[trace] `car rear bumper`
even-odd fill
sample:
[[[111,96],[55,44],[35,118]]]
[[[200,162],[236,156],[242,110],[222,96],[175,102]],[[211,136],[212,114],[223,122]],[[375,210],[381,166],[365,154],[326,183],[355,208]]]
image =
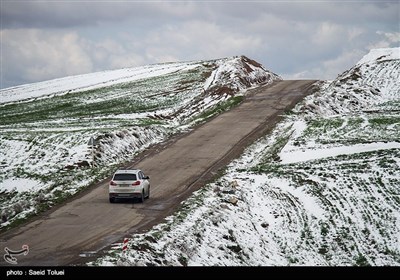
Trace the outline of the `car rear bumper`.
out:
[[[142,195],[142,193],[109,193],[109,198],[113,199],[118,198],[128,198],[126,199],[133,198],[140,198]]]

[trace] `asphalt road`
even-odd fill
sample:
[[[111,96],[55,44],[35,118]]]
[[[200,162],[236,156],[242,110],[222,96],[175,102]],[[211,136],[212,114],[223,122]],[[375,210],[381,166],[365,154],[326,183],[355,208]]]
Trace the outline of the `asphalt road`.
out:
[[[19,251],[25,243],[29,247],[29,253],[15,256],[20,266],[42,266],[81,265],[100,253],[114,242],[120,242],[131,233],[143,231],[158,223],[177,208],[180,202],[215,176],[218,171],[241,153],[251,143],[268,132],[280,118],[284,111],[290,109],[305,96],[310,93],[310,87],[316,81],[300,80],[298,81],[280,81],[268,86],[264,86],[251,90],[244,101],[237,107],[214,118],[190,132],[154,149],[151,153],[144,154],[132,164],[150,176],[151,188],[151,197],[143,203],[108,203],[108,182],[99,184],[88,192],[43,215],[29,223],[0,235],[0,247],[3,253],[5,248]],[[10,265],[2,258],[0,262],[1,266]]]

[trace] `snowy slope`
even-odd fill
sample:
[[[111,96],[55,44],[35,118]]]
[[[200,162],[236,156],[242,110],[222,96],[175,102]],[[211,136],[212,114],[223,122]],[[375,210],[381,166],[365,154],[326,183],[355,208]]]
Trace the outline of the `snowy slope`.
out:
[[[306,265],[351,266],[355,265],[400,266],[400,124],[400,62],[398,49],[373,50],[355,66],[342,74],[334,81],[301,102],[283,122],[279,123],[272,133],[249,147],[241,157],[230,164],[225,174],[218,180],[195,193],[184,203],[179,211],[147,233],[134,235],[129,239],[127,252],[121,253],[121,244],[114,244],[114,249],[105,256],[88,265],[157,265],[254,266],[258,265],[277,266]]]
[[[355,66],[338,76],[326,89],[315,96],[306,97],[306,104],[301,107],[302,112],[306,112],[310,115],[324,115],[349,114],[353,112],[358,112],[362,110],[370,110],[374,104],[381,104],[393,99],[397,100],[399,95],[400,81],[399,76],[400,67],[398,62],[400,58],[400,48],[395,48],[391,49],[379,49],[373,50],[362,58]]]
[[[165,75],[182,70],[188,70],[196,67],[196,64],[180,63],[172,63],[170,64],[159,64],[147,66],[114,70],[105,71],[61,78],[13,87],[8,88],[1,90],[1,98],[0,103],[10,103],[8,102],[35,100],[36,98],[51,97],[59,95],[112,86],[117,84],[135,81],[142,79],[147,79],[153,77]]]
[[[2,132],[0,136],[0,210],[2,218],[1,228],[9,225],[13,222],[52,206],[83,189],[92,183],[108,176],[119,166],[150,145],[163,141],[171,135],[186,129],[208,117],[236,104],[247,88],[272,82],[280,77],[244,56],[212,60],[158,64],[69,77],[4,89],[0,91],[0,128]],[[97,145],[92,150],[88,143],[92,136]]]
[[[259,63],[242,56],[228,59],[223,59],[212,61],[183,62],[171,63],[148,65],[139,67],[105,71],[67,77],[13,87],[0,90],[0,104],[5,103],[36,100],[38,98],[46,98],[66,94],[109,87],[115,85],[137,81],[143,79],[149,79],[153,77],[162,76],[182,71],[189,71],[198,67],[203,63],[216,64],[215,70],[213,72],[204,84],[205,91],[211,87],[226,85],[226,81],[233,85],[232,89],[238,91],[260,83],[279,78],[277,75],[264,69]]]

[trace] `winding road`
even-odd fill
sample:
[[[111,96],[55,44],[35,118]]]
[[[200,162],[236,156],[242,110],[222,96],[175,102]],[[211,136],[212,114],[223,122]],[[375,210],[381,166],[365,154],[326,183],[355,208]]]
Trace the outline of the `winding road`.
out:
[[[24,244],[29,245],[29,254],[15,256],[20,266],[47,266],[84,265],[89,259],[100,256],[112,243],[119,242],[130,234],[147,230],[175,211],[181,202],[193,192],[215,177],[221,169],[233,159],[239,156],[248,145],[271,130],[284,112],[290,109],[310,92],[315,80],[287,80],[249,90],[243,102],[238,106],[197,127],[189,133],[174,138],[138,156],[130,165],[141,169],[150,176],[151,188],[151,197],[143,203],[108,203],[108,180],[100,182],[75,198],[27,223],[0,235],[0,247],[3,252],[5,248],[12,250],[20,250]],[[2,257],[0,266],[10,266]]]

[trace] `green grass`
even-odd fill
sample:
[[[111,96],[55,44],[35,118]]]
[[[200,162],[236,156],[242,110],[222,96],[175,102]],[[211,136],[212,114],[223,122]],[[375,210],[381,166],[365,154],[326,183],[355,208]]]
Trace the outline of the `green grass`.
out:
[[[245,96],[234,96],[225,101],[220,103],[212,108],[203,112],[197,116],[196,116],[194,120],[189,121],[189,123],[190,123],[197,120],[206,120],[214,116],[224,112],[238,105],[243,101],[244,97]]]
[[[365,143],[381,141],[398,141],[400,138],[400,115],[394,113],[389,112],[385,113],[372,113],[362,116],[344,116],[332,118],[318,118],[307,123],[307,128],[301,137],[296,140],[300,144],[308,143],[311,139],[321,144],[330,144],[334,143],[343,144],[348,144]]]
[[[370,265],[367,259],[364,255],[360,254],[356,257],[355,261],[355,265],[358,266],[370,266]]]
[[[65,94],[61,96],[37,100],[33,102],[25,102],[13,104],[8,104],[3,106],[0,114],[0,123],[3,125],[12,125],[54,120],[68,118],[84,118],[89,117],[146,112],[150,112],[161,109],[169,108],[178,104],[186,97],[186,94],[199,89],[205,72],[210,72],[206,67],[195,71],[181,72],[178,75],[174,73],[167,75],[160,76],[117,85],[109,87]],[[182,84],[186,87],[182,90]]]

